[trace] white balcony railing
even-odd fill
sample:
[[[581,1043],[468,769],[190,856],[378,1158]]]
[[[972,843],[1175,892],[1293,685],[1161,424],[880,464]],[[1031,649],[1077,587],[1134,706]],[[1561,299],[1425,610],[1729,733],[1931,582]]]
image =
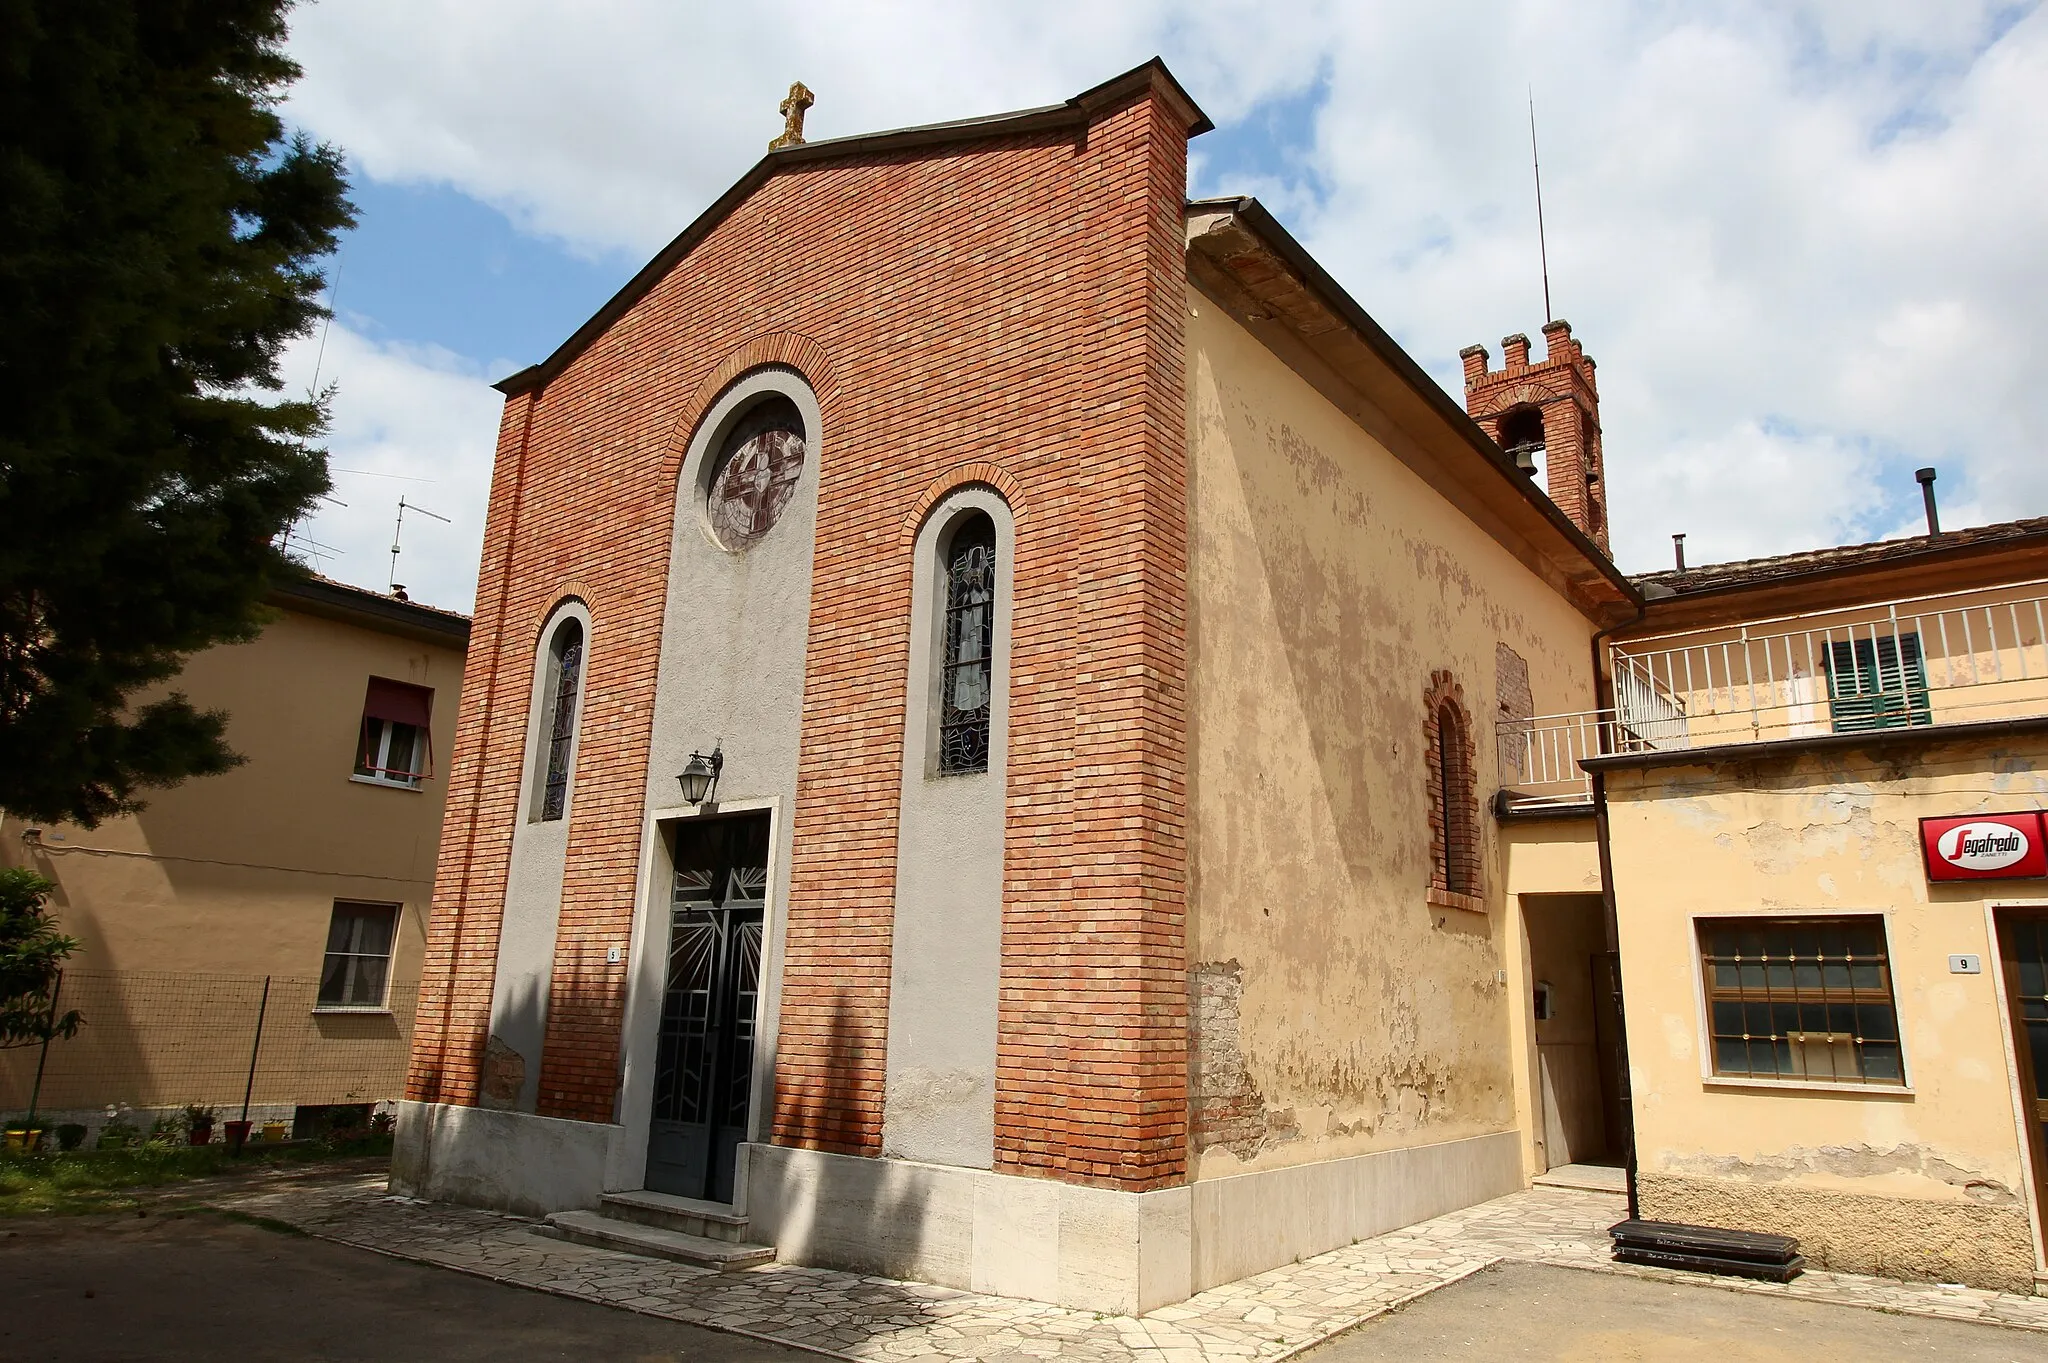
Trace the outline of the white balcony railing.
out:
[[[1631,640],[1610,647],[1615,709],[1504,722],[1500,728],[1502,778],[1516,805],[1571,803],[1589,798],[1580,758],[1606,753],[1686,749],[1825,734],[1942,725],[2048,713],[2048,598],[2046,581],[2025,583],[1991,592],[1949,593]]]

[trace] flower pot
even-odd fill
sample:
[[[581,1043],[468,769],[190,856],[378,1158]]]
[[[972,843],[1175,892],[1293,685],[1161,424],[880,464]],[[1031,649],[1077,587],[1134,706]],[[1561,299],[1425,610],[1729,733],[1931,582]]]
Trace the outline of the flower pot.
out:
[[[39,1128],[16,1128],[5,1131],[5,1148],[8,1154],[23,1154],[33,1152],[38,1147],[42,1133]]]
[[[188,1143],[193,1146],[203,1146],[212,1143],[212,1132],[213,1128],[211,1123],[193,1123],[188,1130]]]
[[[248,1140],[253,1123],[246,1120],[232,1120],[225,1123],[225,1141],[234,1153],[239,1153]]]
[[[261,1140],[268,1143],[285,1141],[287,1133],[287,1124],[281,1121],[273,1121],[263,1123],[261,1130]]]

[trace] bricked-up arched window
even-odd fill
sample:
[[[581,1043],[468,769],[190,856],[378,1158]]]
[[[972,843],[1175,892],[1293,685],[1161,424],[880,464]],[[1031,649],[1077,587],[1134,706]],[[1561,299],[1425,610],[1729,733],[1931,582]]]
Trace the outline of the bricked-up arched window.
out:
[[[989,763],[992,675],[997,579],[996,531],[991,517],[977,511],[958,522],[943,550],[945,581],[943,648],[940,669],[941,702],[938,769],[942,775],[987,771]]]
[[[1474,746],[1470,721],[1463,704],[1462,691],[1449,672],[1435,672],[1425,696],[1425,748],[1431,852],[1431,900],[1469,908],[1479,908],[1481,852]]]

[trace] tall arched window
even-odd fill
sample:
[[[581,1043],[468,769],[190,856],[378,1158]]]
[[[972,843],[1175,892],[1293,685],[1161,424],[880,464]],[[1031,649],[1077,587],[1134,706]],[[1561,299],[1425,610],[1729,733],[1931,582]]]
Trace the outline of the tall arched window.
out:
[[[1471,900],[1479,898],[1481,857],[1474,749],[1469,720],[1462,704],[1462,691],[1449,672],[1436,672],[1425,696],[1425,757],[1427,772],[1431,851],[1431,892]]]
[[[993,652],[997,574],[995,525],[988,515],[978,512],[961,519],[943,548],[945,621],[939,682],[941,690],[939,773],[948,775],[987,771],[989,763]]]
[[[542,821],[560,820],[565,814],[571,770],[571,760],[576,730],[585,639],[580,621],[571,617],[557,626],[549,647],[550,679],[541,738],[543,761],[538,818]]]

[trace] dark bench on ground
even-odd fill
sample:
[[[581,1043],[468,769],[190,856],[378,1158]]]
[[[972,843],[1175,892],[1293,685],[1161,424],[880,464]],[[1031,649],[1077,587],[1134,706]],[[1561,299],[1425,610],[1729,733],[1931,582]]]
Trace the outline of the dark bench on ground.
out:
[[[1613,1256],[1616,1261],[1655,1267],[1707,1272],[1779,1282],[1789,1281],[1802,1271],[1806,1262],[1798,1253],[1798,1240],[1781,1235],[1632,1219],[1611,1226],[1609,1233],[1615,1244]]]

